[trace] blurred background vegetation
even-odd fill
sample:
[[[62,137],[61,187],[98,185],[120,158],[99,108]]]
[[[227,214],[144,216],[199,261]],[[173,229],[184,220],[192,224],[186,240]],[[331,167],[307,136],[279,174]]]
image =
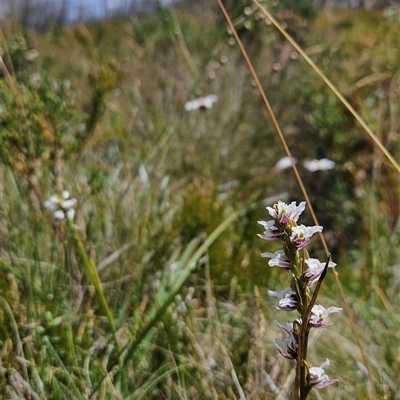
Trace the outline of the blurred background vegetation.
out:
[[[47,24],[38,31],[10,17],[2,20],[1,69],[0,204],[0,387],[4,398],[73,399],[231,399],[240,398],[232,370],[248,399],[283,399],[290,394],[293,364],[278,357],[273,338],[279,335],[267,290],[288,286],[283,274],[269,267],[259,253],[277,248],[256,236],[263,230],[256,221],[268,219],[265,207],[278,199],[288,201],[304,200],[291,169],[279,170],[274,166],[285,154],[238,47],[215,1],[196,6],[189,2],[173,8],[158,8],[154,13],[119,16],[105,20],[67,25]],[[372,383],[381,399],[395,399],[399,386],[400,195],[398,174],[338,100],[251,1],[225,1],[225,3],[267,93],[294,156],[330,248],[375,381],[369,382],[346,312],[334,317],[334,327],[324,331],[311,350],[310,359],[317,366],[329,357],[332,362],[328,374],[341,382],[309,398],[373,399]],[[264,2],[274,15],[332,81],[399,161],[399,10],[395,4],[377,10],[318,10],[307,0],[290,7],[291,2]],[[67,189],[78,201],[74,225],[54,220],[42,204],[49,196]],[[320,303],[343,307],[334,278],[328,275]],[[219,98],[212,109],[185,111],[184,102],[213,93]],[[311,172],[304,168],[303,161],[327,157],[337,163],[333,170]],[[312,257],[326,257],[317,239],[310,246]],[[106,312],[97,277],[112,315]],[[313,224],[308,213],[302,223]]]

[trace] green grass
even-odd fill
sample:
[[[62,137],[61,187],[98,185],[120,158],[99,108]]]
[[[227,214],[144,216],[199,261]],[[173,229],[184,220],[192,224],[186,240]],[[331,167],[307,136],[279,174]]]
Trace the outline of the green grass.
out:
[[[242,389],[247,399],[276,399],[275,387],[265,383],[266,372],[283,395],[291,391],[293,363],[278,357],[273,339],[279,335],[274,319],[283,320],[272,308],[266,289],[276,290],[286,283],[280,272],[270,268],[259,253],[276,249],[256,236],[262,230],[256,221],[268,218],[263,199],[282,193],[291,200],[303,200],[291,170],[277,172],[273,165],[285,155],[238,48],[230,45],[225,23],[218,9],[210,6],[206,14],[192,15],[184,9],[149,16],[70,27],[40,35],[8,20],[3,25],[3,59],[9,75],[1,78],[0,320],[0,387],[4,398],[73,399],[236,399]],[[292,51],[272,27],[257,22],[255,31],[239,30],[292,150],[327,239],[371,369],[379,398],[395,399],[399,385],[399,269],[400,250],[398,173],[384,158],[354,120],[303,61],[284,56]],[[315,61],[372,128],[395,158],[399,161],[398,114],[397,23],[376,13],[342,13],[335,15],[318,15],[314,21],[284,15],[306,52],[313,52]],[[317,366],[330,357],[329,376],[340,378],[340,383],[313,394],[309,398],[363,399],[374,398],[346,312],[333,317],[334,326],[323,332],[310,350],[310,360]],[[74,225],[55,221],[42,205],[49,195],[66,188],[78,201]],[[186,113],[183,105],[189,98],[215,93],[220,98],[211,110]],[[302,167],[302,160],[326,157],[336,160],[337,166],[333,171],[310,173]],[[321,295],[323,305],[343,307],[333,276],[328,276]],[[314,240],[310,252],[323,259],[322,245]],[[38,49],[38,58],[28,61],[31,49]],[[41,81],[32,81],[32,74],[40,74]]]

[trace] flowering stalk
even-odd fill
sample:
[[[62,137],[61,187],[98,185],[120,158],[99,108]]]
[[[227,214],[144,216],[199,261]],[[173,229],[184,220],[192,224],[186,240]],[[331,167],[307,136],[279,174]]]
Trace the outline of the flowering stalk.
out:
[[[323,281],[329,267],[333,268],[337,265],[332,262],[329,254],[326,263],[322,263],[318,260],[310,257],[305,247],[308,245],[313,234],[322,231],[322,226],[315,226],[309,227],[297,224],[298,218],[305,208],[305,202],[301,202],[297,207],[295,201],[289,205],[280,201],[272,207],[266,207],[273,221],[258,221],[265,229],[264,233],[259,235],[263,239],[269,241],[281,240],[282,244],[282,250],[278,250],[274,253],[263,252],[261,256],[270,258],[269,264],[271,267],[276,266],[291,273],[291,282],[290,286],[281,291],[268,291],[269,295],[279,299],[276,309],[284,311],[291,311],[296,310],[301,316],[292,322],[287,322],[285,326],[277,324],[285,335],[284,340],[275,339],[280,354],[286,358],[296,360],[296,374],[294,388],[294,400],[305,400],[312,388],[320,389],[337,381],[337,379],[330,380],[323,368],[329,364],[329,359],[319,367],[310,367],[306,361],[307,355],[309,333],[312,328],[321,329],[331,325],[326,322],[327,316],[332,313],[341,312],[341,308],[333,307],[326,308],[315,304]],[[311,289],[315,284],[315,288],[311,295]]]
[[[74,208],[77,203],[77,199],[70,197],[69,191],[63,190],[60,195],[59,193],[50,196],[44,203],[44,208],[52,212],[53,218],[59,221],[65,221],[68,228],[72,234],[76,244],[78,252],[82,262],[83,268],[95,290],[96,295],[102,309],[107,318],[111,328],[116,349],[118,354],[121,354],[121,347],[117,337],[117,330],[114,318],[105,296],[100,278],[97,269],[93,260],[87,255],[78,231],[73,221],[75,214]],[[123,361],[122,357],[118,357],[118,362],[120,371],[124,371],[123,366]]]
[[[72,233],[86,274],[93,285],[98,299],[103,310],[110,324],[113,334],[116,334],[116,328],[113,316],[105,297],[99,275],[93,260],[87,256],[85,249],[78,232],[73,222],[75,214],[74,208],[77,204],[77,200],[71,197],[68,191],[64,190],[59,194],[55,194],[49,197],[44,203],[44,207],[52,213],[54,219],[60,221],[66,220],[68,227]],[[119,350],[119,344],[116,339],[116,345]]]

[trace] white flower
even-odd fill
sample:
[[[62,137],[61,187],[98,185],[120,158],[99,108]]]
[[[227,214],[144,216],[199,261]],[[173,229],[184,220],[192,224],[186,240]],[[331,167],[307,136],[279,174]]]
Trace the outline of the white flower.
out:
[[[326,158],[324,158],[319,160],[315,159],[307,161],[304,162],[304,167],[308,170],[312,172],[329,170],[335,168],[335,162]]]
[[[268,295],[272,297],[277,297],[279,300],[278,304],[275,308],[279,310],[288,311],[296,310],[298,307],[298,302],[296,294],[289,286],[281,291],[272,291],[268,290]]]
[[[54,211],[58,208],[60,204],[60,200],[59,196],[55,195],[51,195],[44,203],[44,207],[50,211]]]
[[[301,249],[308,245],[309,242],[312,235],[317,232],[322,232],[323,228],[322,226],[315,226],[307,227],[303,225],[299,225],[292,228],[292,230],[290,238],[291,242],[298,248],[296,249]]]
[[[297,158],[292,157],[292,158],[286,156],[286,157],[281,158],[275,165],[275,168],[280,171],[291,167],[292,165],[292,160],[294,165],[297,163]]]
[[[66,210],[71,209],[76,205],[77,201],[75,198],[72,198],[62,201],[60,205],[61,207],[62,208]]]
[[[259,234],[257,235],[261,238],[269,241],[273,241],[279,239],[279,237],[283,234],[279,230],[275,225],[275,221],[271,220],[272,221],[258,221],[259,224],[263,225],[265,230],[263,235]]]
[[[43,204],[45,208],[52,212],[54,218],[58,220],[63,220],[66,218],[73,220],[76,211],[72,208],[77,204],[77,199],[70,197],[69,191],[63,190],[60,196],[56,194],[49,197]]]
[[[277,338],[275,339],[275,343],[282,349],[278,349],[279,353],[284,357],[290,359],[297,359],[298,344],[296,339],[293,333],[293,322],[287,322],[286,325],[282,325],[277,322],[278,327],[284,332],[285,336],[284,340]]]
[[[314,305],[311,311],[311,316],[309,321],[309,325],[315,328],[324,328],[329,326],[332,325],[325,322],[323,321],[327,318],[329,314],[334,313],[341,312],[343,308],[334,307],[330,307],[327,309],[324,307],[320,305]]]
[[[217,96],[213,94],[211,95],[210,95],[193,100],[186,102],[184,107],[186,111],[191,111],[199,109],[206,109],[204,108],[210,109],[212,108],[214,103],[218,101],[218,96]]]
[[[308,268],[304,274],[304,276],[307,280],[309,282],[309,286],[311,286],[320,278],[321,274],[325,267],[325,263],[321,263],[318,259],[310,258],[305,260],[306,265],[307,264]],[[334,268],[337,264],[331,261],[330,261],[327,267]]]
[[[53,212],[53,217],[58,220],[64,220],[65,218],[65,214],[63,210],[60,209]]]
[[[73,208],[71,208],[67,210],[66,213],[67,218],[72,221],[74,219],[75,211]]]
[[[273,206],[275,207],[266,207],[272,217],[279,220],[279,222],[283,224],[289,222],[292,218],[292,220],[297,221],[300,215],[305,209],[306,202],[301,202],[297,207],[295,201],[290,204],[290,205],[285,203],[281,201],[277,201],[279,202]]]
[[[309,383],[313,388],[320,389],[327,386],[332,384],[338,381],[338,379],[334,379],[330,380],[328,376],[326,375],[324,370],[323,368],[330,365],[330,362],[328,358],[320,367],[311,367],[309,370]]]
[[[266,257],[271,258],[268,264],[272,267],[277,266],[282,269],[286,270],[290,270],[291,266],[290,261],[285,258],[285,255],[283,250],[278,250],[273,253],[265,252],[261,254],[262,257]]]

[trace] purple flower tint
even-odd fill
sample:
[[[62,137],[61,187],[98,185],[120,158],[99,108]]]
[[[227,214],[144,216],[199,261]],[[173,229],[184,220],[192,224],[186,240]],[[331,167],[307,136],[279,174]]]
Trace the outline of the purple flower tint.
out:
[[[297,309],[298,307],[298,302],[296,294],[295,290],[294,292],[289,286],[281,291],[272,291],[268,290],[268,295],[272,297],[276,297],[279,299],[278,306],[275,307],[276,309],[284,311],[292,311]]]
[[[305,279],[309,282],[309,286],[311,287],[320,277],[325,267],[325,263],[321,263],[318,259],[310,258],[305,260],[306,265],[307,264],[308,268],[304,274]],[[333,268],[336,266],[336,263],[330,261],[328,265],[328,267]]]
[[[342,308],[333,307],[329,307],[328,309],[320,305],[314,305],[311,311],[311,316],[309,321],[309,325],[312,327],[320,329],[321,329],[329,326],[333,324],[324,322],[324,319],[328,317],[328,315],[332,313],[341,312]]]
[[[278,338],[275,339],[275,342],[281,349],[278,348],[279,353],[284,357],[290,359],[297,359],[298,344],[296,339],[293,333],[293,322],[287,322],[285,327],[277,322],[278,327],[285,333],[286,337],[282,340]]]
[[[338,381],[338,379],[329,379],[329,377],[325,374],[324,367],[329,365],[330,363],[329,359],[328,359],[319,367],[311,367],[309,370],[309,383],[313,388],[320,389],[332,384]]]
[[[288,223],[290,220],[297,221],[301,213],[304,211],[306,203],[302,201],[297,207],[295,202],[293,202],[289,205],[281,201],[277,201],[279,202],[272,207],[267,207],[268,212],[274,219],[278,219],[279,222],[283,224]]]
[[[283,250],[278,250],[273,253],[265,252],[260,254],[263,257],[271,258],[268,264],[269,264],[270,267],[277,266],[282,269],[285,270],[290,270],[291,266],[290,261],[285,258]]]
[[[275,221],[271,220],[272,221],[258,221],[259,224],[263,225],[263,226],[265,230],[263,235],[259,234],[257,235],[261,238],[268,241],[273,241],[278,240],[283,233],[275,226]]]
[[[307,227],[303,225],[298,225],[300,226],[296,226],[292,227],[292,233],[291,231],[290,241],[298,248],[296,249],[301,249],[308,245],[310,241],[311,236],[315,233],[318,232],[322,232],[323,228],[322,226],[317,226]]]

